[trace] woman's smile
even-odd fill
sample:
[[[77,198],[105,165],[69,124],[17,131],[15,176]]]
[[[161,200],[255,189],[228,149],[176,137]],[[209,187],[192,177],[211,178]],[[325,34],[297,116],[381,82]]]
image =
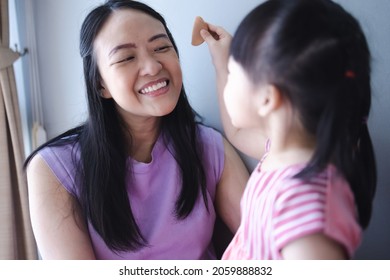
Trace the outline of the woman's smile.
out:
[[[146,96],[155,97],[168,93],[169,89],[169,80],[165,79],[160,79],[160,80],[152,82],[149,83],[144,86],[143,86],[141,90],[139,90],[139,93]]]

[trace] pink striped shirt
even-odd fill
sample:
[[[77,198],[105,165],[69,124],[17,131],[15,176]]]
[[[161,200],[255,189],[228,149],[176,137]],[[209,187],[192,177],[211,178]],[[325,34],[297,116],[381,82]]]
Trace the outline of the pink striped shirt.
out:
[[[322,233],[343,245],[350,258],[360,244],[362,232],[357,220],[357,214],[353,195],[347,182],[337,171],[333,165],[329,165],[322,173],[317,176],[305,181],[292,177],[304,167],[303,163],[271,171],[259,171],[259,165],[252,174],[249,180],[241,201],[241,224],[236,234],[223,255],[222,259],[282,259],[281,250],[289,242],[314,233]]]

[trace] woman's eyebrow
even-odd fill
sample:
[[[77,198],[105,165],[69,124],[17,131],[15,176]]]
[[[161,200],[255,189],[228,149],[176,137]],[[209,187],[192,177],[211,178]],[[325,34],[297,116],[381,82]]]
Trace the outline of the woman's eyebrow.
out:
[[[168,34],[163,33],[159,34],[158,34],[151,37],[148,41],[149,42],[151,42],[158,39],[163,38],[170,40],[169,39],[167,35]]]
[[[110,51],[108,55],[110,57],[118,51],[118,50],[126,48],[136,48],[136,44],[132,43],[126,43],[124,44],[123,44],[116,46],[112,49]],[[157,34],[153,36],[148,39],[148,42],[152,42],[158,39],[163,38],[169,40],[169,37],[166,35],[168,34],[160,33],[162,34]]]
[[[118,50],[126,48],[136,48],[136,45],[133,43],[125,43],[127,44],[123,44],[116,46],[112,49],[110,51],[108,55],[110,57],[118,51]]]

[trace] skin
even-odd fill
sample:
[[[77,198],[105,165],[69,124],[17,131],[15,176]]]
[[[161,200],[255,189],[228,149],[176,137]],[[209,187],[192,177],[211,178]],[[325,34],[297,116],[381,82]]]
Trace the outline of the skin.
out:
[[[43,159],[37,154],[31,161],[28,167],[27,174],[29,193],[30,215],[34,234],[42,259],[80,259],[95,259],[86,224],[82,219],[80,210],[77,208],[73,217],[73,207],[74,199],[61,184]]]
[[[222,28],[208,23],[209,29],[215,33],[214,38],[207,30],[201,29],[201,35],[208,45],[216,72],[217,94],[219,104],[221,119],[225,134],[230,143],[236,148],[245,154],[253,158],[260,160],[264,152],[264,145],[266,141],[266,138],[262,131],[255,127],[247,128],[243,129],[232,125],[232,121],[227,111],[224,98],[224,90],[227,83],[228,73],[229,47],[232,39],[231,35]]]
[[[267,138],[272,139],[272,144],[268,156],[262,164],[262,170],[271,170],[277,168],[282,168],[294,164],[306,162],[312,157],[315,145],[315,139],[305,130],[290,103],[284,98],[277,88],[270,84],[253,84],[245,71],[233,58],[229,58],[228,52],[231,41],[231,35],[222,28],[209,24],[209,29],[220,37],[213,36],[206,30],[201,30],[201,35],[208,45],[216,72],[218,97],[221,115],[225,132],[229,141],[238,149],[250,156],[260,159],[264,153],[264,145]],[[284,259],[345,259],[346,255],[342,245],[322,234],[318,233],[309,235],[290,242],[282,249],[281,253]]]
[[[103,98],[114,98],[117,109],[125,121],[133,137],[133,146],[129,148],[131,156],[139,162],[150,162],[152,149],[159,134],[160,117],[171,112],[176,105],[182,85],[182,75],[178,57],[160,22],[153,18],[140,12],[131,10],[120,10],[113,13],[100,31],[94,43],[94,48],[102,80],[101,84]],[[72,208],[75,203],[74,199],[64,188],[42,158],[38,155],[31,160],[27,170],[29,192],[31,221],[42,259],[95,259],[85,220],[81,218],[81,210]],[[232,232],[236,231],[240,222],[239,202],[249,175],[247,170],[234,148],[224,138],[225,156],[225,164],[221,179],[217,186],[215,203],[217,212]],[[145,93],[145,88],[151,89],[150,93]],[[162,88],[153,91],[153,86]]]

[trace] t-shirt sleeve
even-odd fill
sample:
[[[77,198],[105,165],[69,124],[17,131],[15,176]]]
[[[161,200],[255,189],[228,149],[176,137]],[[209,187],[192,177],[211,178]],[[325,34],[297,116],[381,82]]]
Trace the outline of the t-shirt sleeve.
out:
[[[354,196],[349,185],[337,171],[335,167],[331,166],[327,171],[328,175],[327,196],[325,211],[327,219],[325,225],[325,233],[341,244],[343,244],[348,254],[352,258],[362,239],[362,229],[358,221],[358,215]]]
[[[57,178],[66,190],[73,195],[77,196],[75,180],[76,176],[76,168],[74,162],[73,154],[75,150],[72,145],[64,145],[66,146],[46,147],[38,152],[53,172]]]
[[[273,232],[275,244],[279,251],[287,244],[292,241],[307,235],[322,231],[324,227],[326,189],[324,186],[306,183],[304,185],[297,180],[285,181],[281,182],[283,191],[276,197],[273,218]]]
[[[328,237],[336,241],[343,246],[350,257],[353,255],[360,242],[361,231],[356,218],[356,211],[354,206],[353,197],[348,185],[344,180],[334,181],[330,175],[326,173],[305,183],[299,180],[287,180],[282,183],[280,195],[276,196],[273,224],[273,231],[275,244],[279,251],[287,244],[292,241],[314,233],[323,233]]]
[[[221,134],[217,131],[212,128],[200,125],[199,130],[203,146],[203,151],[202,153],[204,161],[204,169],[206,173],[208,189],[213,201],[215,197],[216,187],[221,178],[224,166],[224,149],[223,138]]]

